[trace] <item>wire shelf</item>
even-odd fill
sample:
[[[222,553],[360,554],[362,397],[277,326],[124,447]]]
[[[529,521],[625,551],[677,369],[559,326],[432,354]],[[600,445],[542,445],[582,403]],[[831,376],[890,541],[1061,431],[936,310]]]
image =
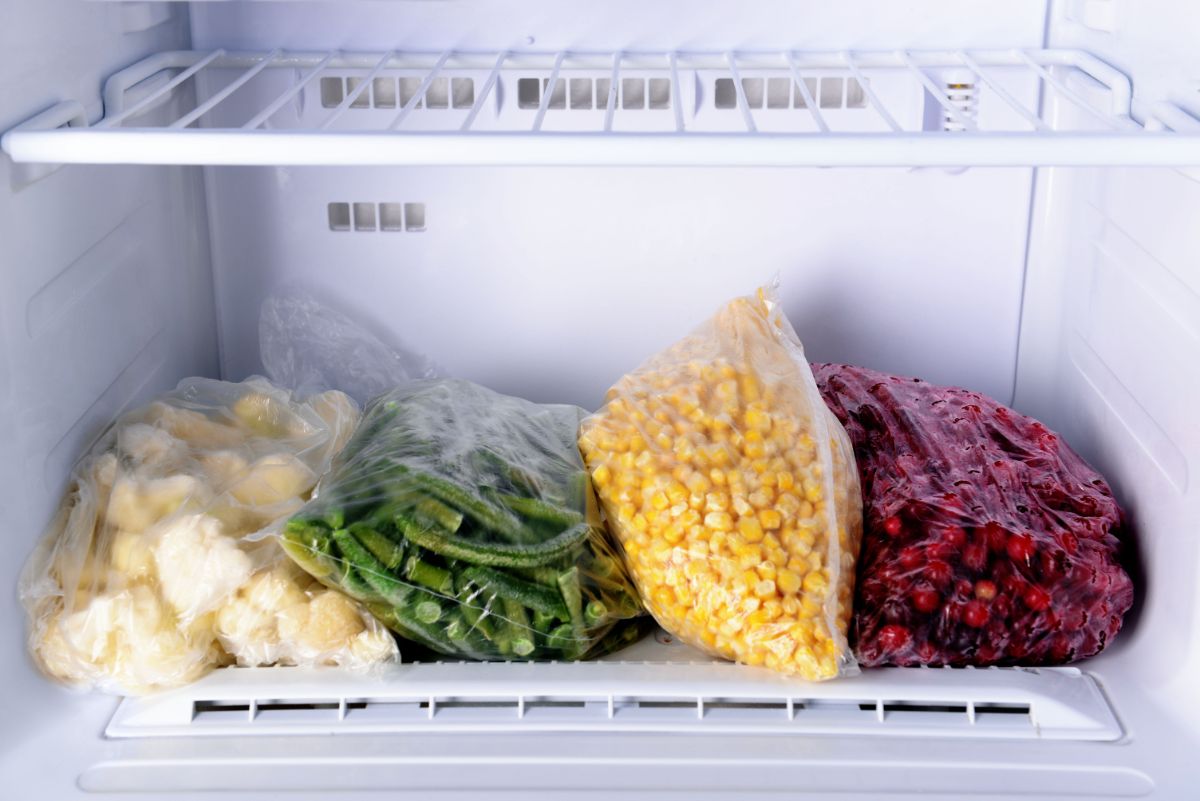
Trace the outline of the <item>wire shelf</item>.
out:
[[[1074,165],[1200,165],[1200,122],[1173,105],[1158,104],[1148,119],[1133,118],[1131,84],[1124,74],[1084,51],[1072,50],[654,53],[464,53],[229,52],[221,50],[157,53],[109,78],[103,90],[104,116],[90,125],[79,101],[62,102],[3,135],[2,146],[15,162],[247,165],[1003,166]]]

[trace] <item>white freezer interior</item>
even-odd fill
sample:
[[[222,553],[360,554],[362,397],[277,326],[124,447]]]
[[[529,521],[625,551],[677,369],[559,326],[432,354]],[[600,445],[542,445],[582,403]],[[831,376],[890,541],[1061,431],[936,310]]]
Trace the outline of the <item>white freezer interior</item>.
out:
[[[262,298],[284,282],[306,285],[456,374],[535,400],[597,405],[611,381],[709,315],[722,300],[779,274],[786,308],[813,360],[846,361],[981,390],[1053,426],[1110,481],[1137,531],[1137,602],[1116,645],[1073,671],[869,671],[859,680],[812,687],[741,668],[710,665],[680,646],[651,639],[601,665],[422,665],[402,668],[379,687],[277,671],[221,671],[192,692],[114,717],[115,699],[69,694],[39,677],[24,653],[24,615],[11,590],[0,604],[0,668],[9,685],[0,699],[0,776],[23,797],[67,798],[75,794],[312,790],[414,795],[604,791],[877,797],[888,792],[981,797],[1193,796],[1197,782],[1200,649],[1200,500],[1192,474],[1200,469],[1200,197],[1199,158],[1175,167],[1130,166],[1117,155],[1105,167],[690,167],[336,166],[49,166],[0,160],[0,485],[10,556],[0,568],[0,584],[9,588],[59,498],[72,461],[116,413],[194,374],[239,379],[260,370],[256,326]],[[0,31],[0,131],[62,100],[78,100],[89,122],[102,117],[101,81],[152,53],[179,50],[504,51],[863,51],[1074,47],[1098,56],[1133,79],[1132,118],[1144,124],[1163,101],[1198,112],[1198,24],[1180,2],[1116,0],[973,2],[551,3],[103,3],[15,0]],[[1097,126],[1082,109],[1020,80],[1008,88],[1056,129]],[[149,110],[143,117],[165,126],[242,71],[229,69]],[[356,230],[385,205],[421,204],[424,219],[404,230]],[[417,705],[380,722],[345,700],[392,695]],[[282,88],[262,76],[220,113],[259,109]],[[998,699],[1033,707],[1026,729],[979,712]],[[500,712],[453,711],[452,699],[473,696],[511,701]],[[287,699],[335,699],[300,715],[264,715]],[[230,715],[195,715],[199,698],[242,699]],[[571,712],[538,710],[543,696],[586,698]],[[929,98],[900,95],[897,108],[920,122]],[[330,204],[349,204],[350,230],[332,230]],[[999,98],[983,94],[979,115],[1002,114]],[[970,722],[931,707],[971,708]],[[933,705],[922,713],[896,710],[900,701]],[[546,112],[552,126],[572,111]]]

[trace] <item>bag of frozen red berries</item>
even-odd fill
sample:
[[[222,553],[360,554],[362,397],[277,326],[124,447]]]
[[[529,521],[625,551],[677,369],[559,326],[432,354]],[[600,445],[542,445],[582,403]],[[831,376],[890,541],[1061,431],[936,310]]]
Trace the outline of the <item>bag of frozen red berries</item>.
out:
[[[845,365],[814,365],[814,374],[825,401],[845,427],[854,445],[866,507],[853,628],[858,661],[865,666],[897,665],[966,666],[1063,664],[1095,655],[1114,639],[1133,600],[1133,584],[1121,564],[1122,514],[1106,482],[1054,432],[980,394]]]

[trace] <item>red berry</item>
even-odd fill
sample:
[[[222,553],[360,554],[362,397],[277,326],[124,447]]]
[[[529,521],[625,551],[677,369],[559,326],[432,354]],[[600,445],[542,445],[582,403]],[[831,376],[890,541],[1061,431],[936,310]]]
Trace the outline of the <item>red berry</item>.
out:
[[[946,561],[936,560],[930,562],[927,566],[925,572],[926,577],[936,585],[943,586],[951,580],[952,576],[952,570],[950,566]]]
[[[987,607],[981,602],[977,600],[972,600],[967,603],[962,613],[962,621],[971,627],[978,628],[986,624],[989,616]]]
[[[952,545],[946,542],[933,542],[926,547],[926,554],[930,560],[948,560],[954,557],[956,550]]]
[[[987,565],[988,551],[987,547],[982,543],[973,543],[964,547],[963,554],[963,562],[965,566],[974,571],[981,571],[985,569]]]
[[[1025,605],[1032,611],[1041,611],[1045,609],[1049,606],[1051,599],[1049,593],[1037,587],[1029,587],[1023,594],[1022,599]]]
[[[927,585],[921,585],[913,591],[911,596],[914,608],[923,613],[931,613],[938,607],[940,600],[939,592]]]
[[[1022,564],[1028,564],[1034,555],[1036,548],[1032,537],[1027,534],[1014,534],[1008,538],[1006,547],[1009,557],[1015,562]]]
[[[907,546],[900,551],[898,559],[900,565],[907,570],[912,570],[917,568],[924,562],[924,557],[921,548],[917,546]]]
[[[892,516],[885,519],[883,523],[884,530],[889,536],[894,537],[898,536],[901,532],[902,526],[900,518],[896,516]]]
[[[910,632],[906,627],[895,624],[890,624],[883,627],[880,631],[878,637],[879,645],[886,651],[894,652],[903,649],[908,643],[910,639]]]
[[[975,596],[982,601],[990,601],[996,596],[997,590],[995,583],[989,580],[981,580],[975,583],[974,590]]]
[[[943,540],[956,548],[960,548],[966,543],[966,532],[962,527],[956,526],[951,526],[943,529]]]
[[[994,551],[1003,551],[1009,538],[1004,529],[998,523],[990,522],[984,526],[984,534],[989,548]]]

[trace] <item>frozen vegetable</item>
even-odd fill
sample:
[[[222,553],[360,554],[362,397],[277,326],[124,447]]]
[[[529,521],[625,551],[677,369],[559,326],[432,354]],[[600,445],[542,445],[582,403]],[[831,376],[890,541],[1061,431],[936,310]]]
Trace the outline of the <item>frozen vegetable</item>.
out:
[[[281,534],[286,549],[310,574],[364,602],[379,619],[405,637],[442,654],[479,659],[580,659],[598,655],[635,640],[642,628],[640,604],[624,568],[607,541],[575,439],[582,411],[570,406],[539,406],[459,379],[409,382],[371,402],[358,430],[320,486],[317,498],[289,521]]]
[[[863,665],[1056,665],[1095,655],[1114,639],[1133,600],[1133,584],[1119,562],[1123,516],[1107,484],[1052,430],[978,393],[844,365],[815,365],[816,378],[830,408],[844,424],[855,446],[866,504],[866,527],[855,616],[858,658]]]
[[[221,664],[342,664],[364,666],[395,658],[396,642],[361,606],[323,588],[293,566],[272,538],[254,539],[274,521],[301,508],[334,453],[345,444],[359,416],[355,404],[339,392],[322,393],[300,402],[260,378],[238,384],[192,378],[156,401],[119,419],[76,466],[68,494],[22,576],[20,591],[30,622],[30,648],[46,673],[69,684],[131,694],[182,684]]]
[[[846,637],[861,522],[861,500],[849,440],[820,398],[800,344],[771,290],[763,289],[756,296],[735,299],[699,329],[626,376],[611,389],[605,407],[584,421],[579,444],[646,606],[663,627],[692,644],[719,656],[816,679],[829,679],[854,667]]]

